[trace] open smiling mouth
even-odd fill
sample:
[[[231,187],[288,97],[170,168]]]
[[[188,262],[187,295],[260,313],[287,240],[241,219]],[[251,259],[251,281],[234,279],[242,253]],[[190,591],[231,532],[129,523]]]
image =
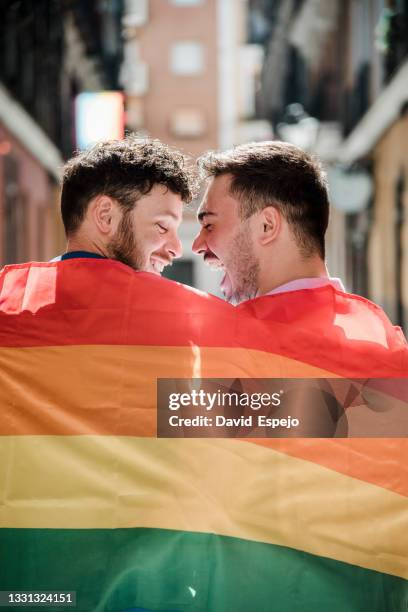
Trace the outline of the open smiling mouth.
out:
[[[172,262],[168,260],[166,261],[160,259],[152,258],[150,260],[151,269],[152,267],[151,272],[160,275],[162,274],[163,270],[166,266],[171,265]]]
[[[209,252],[204,255],[204,262],[210,267],[214,270],[222,270],[224,269],[224,265],[222,261],[213,253]]]
[[[206,264],[210,266],[214,271],[224,271],[224,274],[220,281],[220,286],[221,290],[227,299],[229,299],[231,295],[232,291],[232,287],[230,278],[224,264],[215,254],[211,252],[207,252],[204,256],[204,260]]]

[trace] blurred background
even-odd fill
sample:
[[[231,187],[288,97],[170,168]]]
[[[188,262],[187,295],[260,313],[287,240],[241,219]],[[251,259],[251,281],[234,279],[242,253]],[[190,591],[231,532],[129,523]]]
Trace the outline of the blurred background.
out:
[[[330,274],[342,278],[348,290],[371,298],[385,309],[393,322],[408,328],[408,69],[408,0],[0,0],[1,11],[0,36],[0,264],[37,260],[47,260],[64,251],[65,241],[59,214],[59,175],[65,159],[98,139],[121,137],[127,129],[159,138],[196,157],[207,149],[224,149],[243,142],[275,138],[290,141],[320,156],[328,172],[332,207],[327,249]],[[191,253],[191,241],[197,230],[194,212],[189,211],[180,230],[185,254],[166,275],[215,294],[218,290],[218,277]]]

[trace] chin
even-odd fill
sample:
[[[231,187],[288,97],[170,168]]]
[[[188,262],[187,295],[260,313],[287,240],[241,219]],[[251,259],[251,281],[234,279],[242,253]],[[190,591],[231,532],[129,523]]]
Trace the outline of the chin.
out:
[[[238,290],[234,290],[227,296],[225,296],[227,301],[233,305],[236,306],[245,301],[249,299],[250,299],[250,297],[246,292]]]
[[[146,261],[142,263],[141,262],[136,260],[137,261],[134,261],[132,265],[133,269],[137,271],[142,272],[157,273],[151,265],[149,261]]]
[[[222,291],[224,298],[228,303],[230,303],[234,304],[235,300],[235,294],[230,292],[229,293]]]

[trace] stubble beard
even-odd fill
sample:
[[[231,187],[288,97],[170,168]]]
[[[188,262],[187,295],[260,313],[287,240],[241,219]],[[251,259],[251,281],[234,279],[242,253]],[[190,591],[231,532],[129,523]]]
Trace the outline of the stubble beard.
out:
[[[130,213],[132,211],[126,211],[123,215],[115,235],[111,241],[107,246],[107,250],[109,258],[119,261],[133,268],[134,270],[139,271],[143,270],[145,263],[142,250],[135,234]]]
[[[227,270],[231,270],[231,280],[234,279],[234,286],[231,295],[227,297],[228,302],[237,305],[244,301],[254,298],[257,295],[259,282],[259,271],[260,267],[254,253],[252,240],[249,235],[248,227],[244,224],[232,241],[229,259],[230,263],[225,266]]]

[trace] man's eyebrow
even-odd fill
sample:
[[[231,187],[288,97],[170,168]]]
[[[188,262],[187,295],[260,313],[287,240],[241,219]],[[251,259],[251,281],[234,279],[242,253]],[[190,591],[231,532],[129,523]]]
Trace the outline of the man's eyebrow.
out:
[[[165,211],[161,213],[158,216],[166,217],[170,217],[176,221],[178,221],[180,220],[180,216],[170,211]]]
[[[212,212],[203,211],[199,213],[197,217],[199,222],[201,222],[203,221],[205,217],[212,216],[217,216],[217,214],[213,212]]]

